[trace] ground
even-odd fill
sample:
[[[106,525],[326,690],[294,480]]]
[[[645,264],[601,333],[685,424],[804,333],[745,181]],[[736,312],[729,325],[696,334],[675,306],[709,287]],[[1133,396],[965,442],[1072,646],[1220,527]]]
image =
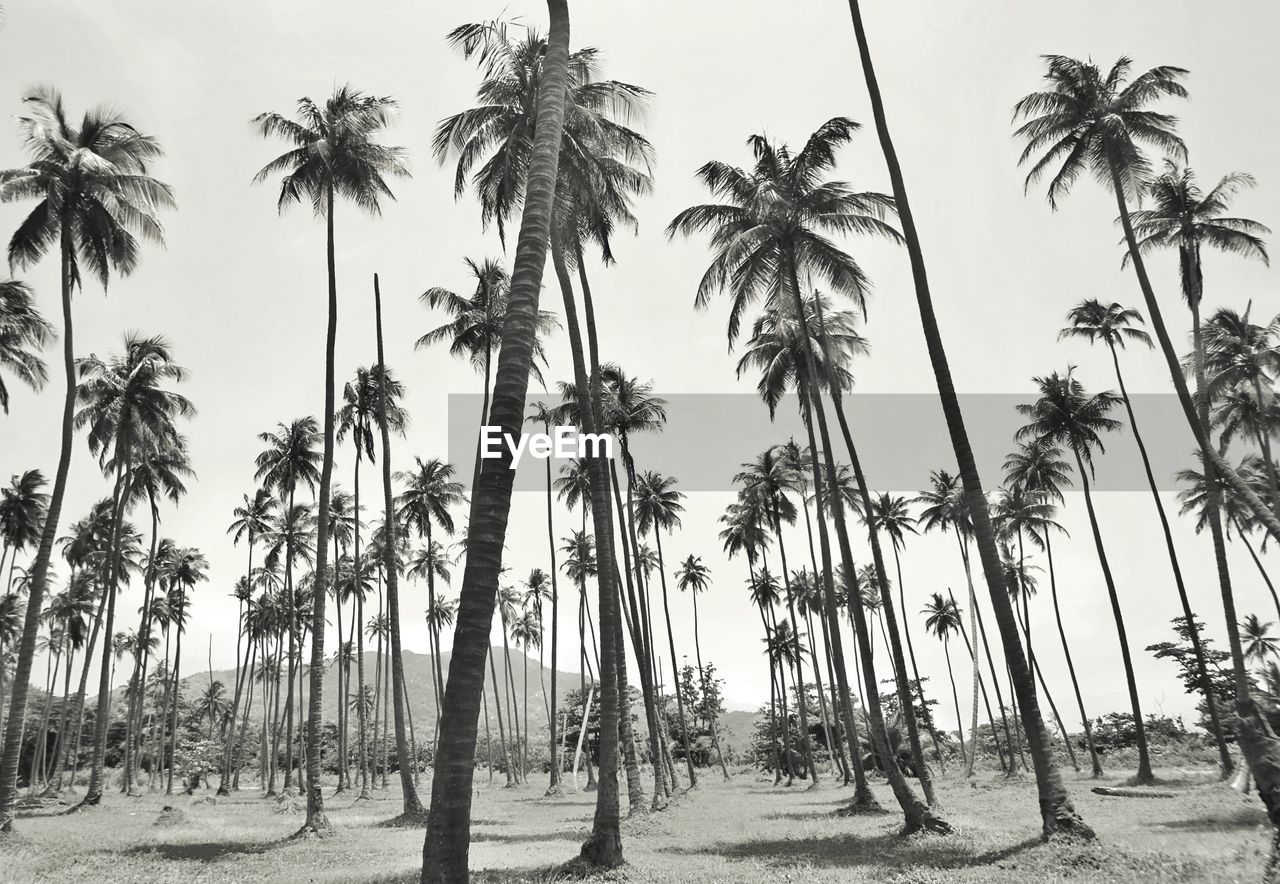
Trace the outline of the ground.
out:
[[[890,884],[1067,882],[1259,881],[1268,841],[1261,804],[1214,781],[1206,772],[1159,771],[1176,798],[1114,798],[1090,793],[1095,782],[1083,777],[1069,780],[1079,810],[1100,835],[1098,844],[1074,847],[1046,845],[1040,842],[1034,782],[1029,778],[1010,783],[989,774],[968,783],[955,776],[942,781],[937,791],[957,835],[900,837],[896,815],[840,817],[832,813],[848,799],[851,790],[826,784],[818,790],[774,788],[771,780],[743,770],[728,784],[708,770],[700,786],[662,813],[626,821],[623,834],[627,868],[605,880],[708,884],[715,882],[886,882]],[[0,839],[0,882],[84,881],[99,884],[150,882],[359,882],[363,884],[409,884],[418,880],[423,832],[380,825],[400,809],[395,788],[357,805],[345,794],[328,800],[328,813],[337,830],[332,838],[288,841],[301,822],[300,812],[277,812],[275,804],[248,790],[212,803],[198,796],[124,798],[112,793],[102,808],[67,816],[23,816],[17,836]],[[474,808],[471,865],[477,882],[558,881],[555,866],[574,857],[589,828],[594,795],[577,793],[553,800],[541,798],[542,786],[509,790],[487,785],[481,772]],[[166,803],[181,811],[178,821],[157,822]],[[886,807],[893,798],[882,781],[875,788]],[[1103,784],[1121,785],[1118,774]]]

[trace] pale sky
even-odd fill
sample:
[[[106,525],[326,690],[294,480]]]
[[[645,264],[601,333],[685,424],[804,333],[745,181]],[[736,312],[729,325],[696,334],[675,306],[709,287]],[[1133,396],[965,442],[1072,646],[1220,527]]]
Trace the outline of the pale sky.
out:
[[[395,467],[445,453],[447,394],[480,392],[480,378],[444,350],[414,351],[413,340],[442,320],[416,298],[428,286],[467,287],[462,258],[501,255],[496,233],[482,231],[476,202],[452,196],[452,170],[435,166],[430,137],[440,118],[471,105],[478,74],[442,40],[456,24],[503,14],[504,5],[371,2],[86,3],[69,0],[10,0],[0,40],[0,168],[25,162],[12,118],[27,87],[47,83],[60,88],[74,115],[99,102],[114,105],[167,148],[153,172],[176,190],[179,208],[165,217],[168,248],[146,247],[139,272],[103,291],[89,283],[75,301],[78,355],[116,350],[126,329],[167,336],[192,377],[182,388],[201,411],[186,428],[199,479],[179,509],[164,511],[163,534],[206,552],[212,580],[196,591],[186,647],[200,659],[211,634],[215,668],[233,665],[235,602],[228,596],[246,557],[223,533],[241,494],[252,490],[258,432],[321,409],[325,279],[323,226],[302,208],[277,217],[274,189],[249,180],[282,146],[257,139],[247,121],[265,109],[289,113],[300,95],[322,98],[339,83],[398,98],[402,110],[384,140],[407,147],[414,178],[392,183],[398,199],[375,221],[341,205],[337,217],[339,298],[338,384],[373,357],[371,274],[382,275],[389,363],[405,383],[413,421],[407,440],[395,443]],[[1041,52],[1091,57],[1104,65],[1126,52],[1140,69],[1168,63],[1190,68],[1191,102],[1170,102],[1205,183],[1231,170],[1250,170],[1260,186],[1238,198],[1237,214],[1280,225],[1280,111],[1272,53],[1280,10],[1265,0],[1229,4],[1078,0],[1066,16],[1020,1],[865,3],[868,28],[928,263],[934,298],[957,386],[969,394],[1027,394],[1031,377],[1075,364],[1088,387],[1114,385],[1104,352],[1054,341],[1067,308],[1086,296],[1138,305],[1137,282],[1120,269],[1113,201],[1089,179],[1053,214],[1039,193],[1024,196],[1009,120],[1013,101],[1038,86]],[[868,127],[841,156],[839,175],[863,189],[887,190],[845,4],[715,0],[669,6],[572,0],[573,45],[603,48],[605,73],[657,93],[644,130],[657,148],[656,191],[638,204],[639,236],[618,238],[616,268],[594,270],[603,352],[668,395],[751,392],[755,379],[736,380],[724,336],[725,304],[694,312],[693,292],[710,256],[704,240],[667,243],[662,229],[679,210],[706,199],[692,172],[709,158],[748,163],[745,137],[759,131],[796,144],[832,115],[849,115]],[[1128,623],[1144,711],[1191,712],[1171,664],[1152,660],[1143,647],[1167,639],[1178,606],[1149,495],[1114,492],[1099,495],[1099,514]],[[691,552],[705,557],[717,582],[701,604],[703,654],[721,670],[731,706],[755,705],[768,695],[758,617],[745,600],[746,565],[721,555],[716,520],[732,496],[708,491],[689,498],[682,533],[665,544],[670,565]],[[1091,716],[1127,708],[1117,643],[1080,496],[1070,495],[1060,518],[1074,538],[1055,547],[1064,614]],[[866,329],[874,355],[857,366],[861,393],[927,393],[933,390],[905,253],[882,244],[848,243],[876,284]],[[951,537],[911,538],[903,564],[916,656],[941,700],[946,677],[941,645],[925,636],[919,611],[930,591],[963,590],[963,572]],[[57,379],[41,397],[17,388],[9,417],[0,419],[0,477],[38,466],[51,476],[56,462],[61,390]],[[1206,306],[1255,304],[1256,317],[1275,314],[1274,280],[1262,265],[1208,255]],[[1226,643],[1209,542],[1180,519],[1175,526],[1191,596],[1218,646]],[[516,576],[547,564],[542,495],[520,491],[514,499],[506,562]],[[110,489],[78,438],[63,523],[79,518]],[[1047,644],[1052,617],[1046,581],[1031,614],[1042,638],[1036,652],[1064,714],[1071,698],[1059,648]],[[1264,586],[1242,547],[1231,545],[1239,611],[1276,619]],[[1133,351],[1124,358],[1131,392],[1166,393],[1169,382],[1158,354]],[[1168,321],[1181,332],[1188,323],[1169,254],[1150,263]],[[425,651],[425,586],[408,585],[402,605],[407,648]],[[23,273],[50,319],[57,317],[57,262],[48,260]],[[551,338],[549,380],[569,376],[567,337]],[[532,0],[510,0],[505,13],[543,27],[546,8]],[[1146,436],[1192,442],[1181,422],[1147,422]],[[693,654],[688,599],[678,599],[677,645]],[[0,229],[6,240],[27,207],[3,206]],[[351,452],[340,448],[334,480],[350,489]],[[561,313],[559,291],[549,278],[542,306]],[[566,615],[562,660],[577,657]],[[557,537],[578,522],[558,509]],[[128,589],[121,610],[133,613],[141,595]],[[1131,457],[1128,433],[1109,444]],[[891,467],[868,461],[869,481]],[[945,700],[938,717],[955,726]]]

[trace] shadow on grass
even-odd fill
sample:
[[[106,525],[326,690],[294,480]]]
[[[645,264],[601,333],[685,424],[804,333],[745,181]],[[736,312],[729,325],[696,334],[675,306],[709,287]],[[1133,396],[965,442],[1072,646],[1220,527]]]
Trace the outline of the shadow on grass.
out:
[[[206,862],[230,856],[251,855],[262,854],[274,848],[284,846],[290,842],[286,841],[264,842],[222,841],[212,842],[181,842],[138,845],[121,851],[112,851],[134,856],[145,856],[154,854],[167,860],[184,860],[200,862]]]
[[[561,865],[519,869],[471,870],[469,880],[473,884],[539,884],[554,884],[574,880],[573,876],[566,874]],[[405,872],[385,874],[365,879],[351,879],[361,884],[417,884],[420,880],[420,872],[417,868]]]
[[[1192,832],[1209,832],[1239,829],[1249,829],[1264,824],[1267,820],[1265,810],[1261,806],[1240,808],[1229,814],[1217,815],[1212,811],[1206,811],[1206,816],[1174,820],[1152,821],[1144,824],[1150,828]]]
[[[540,843],[554,841],[562,841],[580,844],[589,837],[590,833],[589,829],[577,829],[569,831],[524,833],[510,835],[497,833],[471,832],[471,843],[490,842],[511,844],[532,843]]]
[[[1036,836],[999,849],[975,853],[961,840],[949,838],[908,839],[898,835],[860,837],[840,835],[814,838],[778,839],[765,838],[738,843],[720,843],[701,848],[672,848],[671,853],[712,855],[734,860],[750,860],[777,863],[802,863],[819,867],[844,868],[871,866],[882,867],[895,860],[940,869],[952,869],[992,864],[1006,860],[1043,843]]]

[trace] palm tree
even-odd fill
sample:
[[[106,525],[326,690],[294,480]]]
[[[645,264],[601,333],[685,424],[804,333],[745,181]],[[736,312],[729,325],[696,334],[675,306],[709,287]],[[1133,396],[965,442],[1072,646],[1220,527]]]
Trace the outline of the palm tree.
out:
[[[662,547],[662,531],[670,532],[681,523],[679,514],[685,509],[680,501],[686,496],[675,488],[676,479],[647,471],[638,478],[635,505],[639,534],[643,536],[651,531],[655,539],[664,615],[673,677],[677,677],[679,666],[674,640],[667,588],[664,557]],[[681,734],[690,786],[694,788],[697,783],[689,737],[683,692],[677,687],[675,692],[681,725]],[[727,769],[723,769],[726,778],[728,780]]]
[[[846,184],[821,180],[835,164],[835,150],[850,140],[858,125],[845,118],[834,118],[818,129],[798,154],[758,134],[749,140],[757,162],[750,173],[723,163],[711,162],[699,169],[699,177],[725,204],[690,207],[668,226],[669,235],[710,230],[717,253],[700,284],[696,303],[704,307],[712,294],[727,287],[732,299],[728,332],[731,343],[736,338],[744,309],[763,295],[767,307],[787,309],[798,324],[806,317],[800,277],[817,276],[837,292],[863,303],[868,283],[859,265],[828,238],[827,234],[864,233],[894,238],[898,236],[886,222],[893,202],[881,193],[855,193]],[[813,487],[822,487],[815,424],[823,442],[821,450],[827,474],[834,479],[836,471],[824,409],[819,395],[815,350],[808,334],[800,334],[804,383],[800,383],[802,413],[809,436]],[[910,830],[926,826],[944,832],[950,828],[918,800],[892,761],[877,692],[870,691],[871,735]],[[830,495],[841,561],[847,573],[853,573],[852,556],[840,494]],[[825,595],[828,621],[834,642],[839,645],[834,586],[828,582]],[[829,581],[833,570],[824,520],[819,522],[825,577]],[[863,641],[862,667],[874,685],[874,663]],[[852,736],[852,709],[845,703],[845,725]],[[847,681],[836,669],[843,694],[847,697]],[[863,620],[863,611],[854,605],[855,619]],[[834,656],[842,658],[841,648],[835,647]]]
[[[176,638],[172,680],[171,743],[169,753],[169,758],[176,758],[180,678],[181,642],[189,610],[190,594],[198,583],[208,580],[207,574],[208,564],[200,550],[192,548],[182,548],[177,551],[168,573],[169,591],[168,603],[172,614],[172,622],[176,629]],[[174,765],[171,761],[166,786],[166,794],[172,794]]]
[[[30,266],[46,255],[56,242],[60,259],[63,359],[65,386],[59,459],[41,540],[30,573],[30,590],[14,676],[14,687],[0,761],[0,831],[12,830],[20,747],[30,679],[53,547],[63,504],[72,449],[76,386],[76,371],[71,305],[73,290],[82,285],[82,264],[106,287],[112,271],[126,277],[138,266],[140,236],[160,244],[164,241],[156,213],[174,205],[170,188],[149,176],[150,163],[162,154],[158,141],[135,128],[121,115],[104,107],[87,112],[78,126],[71,122],[59,93],[49,89],[36,89],[24,98],[28,111],[17,120],[32,161],[25,167],[0,172],[0,203],[31,199],[39,202],[10,238],[8,253],[10,268]]]
[[[294,503],[298,484],[305,484],[314,494],[321,474],[317,464],[322,457],[314,450],[320,431],[316,419],[309,416],[292,421],[289,425],[278,424],[276,431],[259,433],[259,438],[266,446],[255,459],[255,479],[279,495],[283,502],[278,528],[274,531],[277,548],[283,547],[284,582],[283,603],[284,623],[288,631],[288,645],[285,712],[286,746],[285,789],[289,791],[292,775],[294,674],[301,647],[294,607],[294,561],[299,556],[311,557],[305,545],[298,545],[299,536],[309,533],[312,526],[310,511]]]
[[[1040,397],[1035,403],[1019,405],[1018,412],[1030,420],[1017,433],[1019,440],[1034,439],[1067,448],[1073,454],[1084,495],[1097,555],[1110,601],[1120,647],[1134,723],[1138,754],[1137,782],[1150,783],[1154,780],[1123,614],[1093,503],[1090,478],[1093,474],[1093,451],[1104,452],[1102,434],[1120,430],[1122,425],[1109,416],[1121,400],[1120,396],[1110,391],[1089,395],[1069,368],[1065,375],[1057,373],[1033,379],[1040,391]]]
[[[953,671],[949,654],[949,642],[951,635],[959,631],[962,623],[960,611],[952,600],[943,598],[940,593],[932,593],[929,604],[920,612],[926,615],[926,631],[931,633],[943,642],[945,657],[952,689],[953,701],[957,718],[959,740],[963,756],[964,739],[963,722],[960,710]]]
[[[1176,587],[1189,633],[1214,736],[1217,743],[1224,777],[1233,768],[1210,683],[1196,618],[1191,608],[1169,522],[1123,378],[1117,353],[1129,343],[1153,346],[1149,334],[1135,326],[1145,323],[1140,313],[1114,302],[1106,306],[1096,299],[1085,299],[1068,311],[1067,320],[1072,324],[1059,332],[1059,339],[1077,338],[1106,345],[1111,356],[1119,390],[1141,459],[1160,523]]]
[[[116,474],[113,501],[113,535],[109,546],[104,631],[114,635],[115,604],[119,581],[122,539],[120,530],[131,500],[131,468],[150,447],[184,447],[174,425],[179,417],[191,417],[196,410],[184,396],[163,388],[163,384],[185,380],[185,371],[174,362],[168,343],[161,338],[145,338],[130,334],[125,337],[123,352],[104,360],[92,355],[79,363],[81,381],[76,397],[82,406],[73,419],[76,428],[87,428],[89,449],[98,459],[105,472]],[[91,805],[100,802],[104,771],[110,688],[109,647],[104,645],[100,676],[91,781],[83,803]]]
[[[558,620],[559,608],[558,575],[553,515],[553,483],[551,471],[551,459],[545,459],[546,478],[546,501],[551,611],[551,684],[548,711],[550,777],[546,797],[555,797],[561,793],[561,770],[563,761],[558,753],[557,732],[557,712]],[[534,402],[526,421],[542,424],[545,432],[551,435],[552,411],[542,402]],[[541,607],[539,603],[539,618],[541,622]],[[541,661],[542,643],[539,647]]]
[[[414,777],[417,767],[416,756],[411,765],[406,732],[407,698],[404,675],[400,628],[399,583],[400,562],[394,544],[385,544],[382,562],[387,584],[387,612],[390,623],[391,674],[397,761],[401,780],[403,819],[421,821],[426,812],[417,794]],[[390,433],[393,428],[403,435],[407,416],[395,401],[403,394],[403,389],[390,375],[385,362],[382,329],[382,317],[379,281],[376,273],[374,280],[376,345],[378,362],[371,379],[376,391],[376,423],[379,429],[383,459],[383,501],[386,520],[394,528],[397,524],[392,488]]]
[[[307,739],[307,818],[301,831],[329,830],[320,789],[320,746],[323,702],[325,594],[328,581],[329,500],[334,451],[335,421],[334,354],[337,326],[337,297],[334,223],[335,201],[340,195],[371,215],[380,215],[382,198],[395,199],[385,179],[391,176],[408,177],[401,148],[382,145],[373,140],[387,125],[396,102],[388,97],[368,96],[343,84],[320,106],[309,98],[298,100],[296,121],[272,112],[259,114],[252,122],[264,138],[283,137],[293,148],[273,160],[254,177],[256,184],[283,173],[278,202],[279,211],[306,198],[317,216],[325,218],[328,279],[328,309],[324,377],[324,441],[319,492],[317,553]]]
[[[424,840],[423,884],[466,877],[476,734],[483,682],[483,667],[492,620],[514,477],[505,456],[485,463],[472,499],[468,549],[449,682],[444,696],[439,754],[436,759],[429,822]],[[551,25],[537,103],[537,116],[524,191],[524,205],[489,422],[515,437],[523,423],[528,379],[533,360],[541,282],[549,240],[568,68],[568,12],[566,0],[548,0]],[[604,821],[604,831],[610,835],[595,857],[612,866],[621,862],[621,845],[617,819]],[[484,29],[470,46],[487,59],[498,35]],[[603,727],[617,729],[616,695],[611,714],[602,716]]]
[[[257,488],[251,498],[248,494],[242,495],[242,504],[233,511],[233,520],[227,531],[237,546],[242,539],[247,540],[248,554],[245,578],[245,587],[249,592],[244,601],[250,603],[253,580],[253,554],[256,542],[270,531],[271,521],[275,514],[278,503],[267,488]],[[246,630],[242,628],[237,634],[237,676],[233,698],[229,709],[232,722],[236,719],[244,686],[250,677],[241,677],[240,664],[240,638]],[[226,787],[231,768],[234,733],[234,728],[228,730],[219,787],[219,794],[228,794]],[[241,625],[248,624],[247,613],[242,612]]]
[[[1053,519],[1057,506],[1064,501],[1061,487],[1071,484],[1068,464],[1061,459],[1061,449],[1041,439],[1032,439],[1019,444],[1016,450],[1007,456],[1004,463],[1006,485],[1023,493],[1038,495],[1041,517],[1032,532],[1036,543],[1043,546],[1047,559],[1055,621],[1085,736],[1086,747],[1090,754],[1093,778],[1101,777],[1103,773],[1099,754],[1093,740],[1091,721],[1086,711],[1062,617],[1052,550],[1052,536],[1055,532],[1065,535],[1067,531]]]
[[[474,367],[483,373],[484,383],[480,427],[486,424],[489,412],[493,355],[499,350],[510,294],[510,277],[500,262],[494,259],[474,260],[466,257],[465,262],[475,282],[472,297],[465,297],[443,287],[434,287],[421,294],[420,299],[428,308],[444,310],[452,317],[449,322],[431,330],[418,339],[415,346],[422,349],[439,343],[448,343],[451,355],[468,358]],[[555,314],[539,310],[531,371],[538,382],[543,381],[539,363],[546,364],[541,338],[556,328]],[[475,471],[472,482],[473,489],[478,478],[480,465],[480,433],[477,438]]]
[[[1245,658],[1259,664],[1265,664],[1270,658],[1280,654],[1280,641],[1270,635],[1269,629],[1275,624],[1271,622],[1262,622],[1255,614],[1249,614],[1239,626],[1242,640],[1245,647]]]
[[[1270,438],[1277,425],[1276,397],[1272,389],[1280,360],[1270,329],[1250,322],[1248,309],[1242,314],[1229,308],[1220,308],[1204,324],[1201,337],[1204,384],[1200,394],[1212,404],[1217,399],[1222,398],[1213,422],[1221,427],[1220,444],[1225,447],[1240,431],[1248,432],[1259,446],[1268,483],[1271,508],[1280,513],[1280,486],[1271,452]]]
[[[0,488],[0,585],[6,593],[11,588],[13,567],[18,555],[39,540],[49,501],[49,494],[43,490],[48,483],[42,472],[36,468],[11,477],[8,487]],[[10,568],[10,578],[4,579],[4,566],[7,560]]]
[[[1048,736],[1035,695],[1034,681],[1018,640],[1017,622],[1004,589],[996,540],[986,508],[986,500],[968,436],[932,300],[923,253],[901,167],[887,121],[885,107],[862,16],[860,0],[848,0],[862,70],[900,224],[902,237],[908,254],[923,331],[947,427],[972,516],[975,539],[1029,743],[1036,777],[1045,835],[1049,836],[1060,830],[1089,839],[1094,834],[1075,811],[1052,756]]]
[[[53,326],[44,319],[34,305],[32,292],[27,285],[16,280],[0,281],[0,365],[25,385],[37,392],[42,390],[47,380],[47,368],[39,353],[55,336]],[[10,393],[0,374],[0,409],[7,415],[9,411]]]
[[[1214,473],[1220,472],[1272,535],[1280,539],[1280,521],[1214,449],[1208,434],[1208,397],[1193,401],[1146,269],[1142,251],[1165,245],[1178,245],[1183,292],[1192,311],[1198,390],[1205,391],[1198,307],[1202,294],[1200,247],[1203,242],[1248,256],[1266,257],[1254,222],[1217,224],[1206,237],[1202,221],[1218,219],[1231,187],[1215,195],[1215,203],[1197,216],[1196,209],[1201,196],[1186,175],[1164,175],[1145,189],[1155,205],[1152,216],[1137,216],[1143,231],[1142,242],[1127,203],[1150,168],[1141,145],[1155,146],[1178,159],[1185,157],[1186,147],[1176,133],[1174,117],[1145,109],[1152,102],[1166,96],[1186,97],[1183,68],[1160,66],[1128,80],[1132,61],[1123,57],[1104,75],[1096,65],[1061,56],[1047,57],[1046,89],[1023,98],[1015,107],[1015,116],[1026,120],[1017,133],[1026,139],[1023,161],[1045,150],[1029,173],[1028,185],[1054,165],[1060,164],[1049,188],[1051,206],[1084,169],[1111,183],[1128,251],[1150,320],[1184,414],[1209,473],[1211,528],[1226,622],[1237,621],[1218,509],[1218,494]],[[1261,789],[1280,785],[1280,768],[1261,762],[1276,744],[1252,699],[1241,646],[1234,630],[1228,630],[1243,749]],[[1152,237],[1159,230],[1168,235]]]
[[[690,554],[681,564],[675,575],[678,590],[688,592],[692,600],[694,615],[693,619],[695,646],[695,659],[698,667],[700,687],[705,697],[708,686],[700,648],[700,636],[697,600],[699,595],[706,592],[710,586],[710,569],[702,563],[701,557]],[[719,752],[718,738],[715,741],[724,777],[728,781],[729,776],[723,757]],[[709,722],[714,739],[716,729],[713,715]],[[673,652],[673,674],[677,671]]]

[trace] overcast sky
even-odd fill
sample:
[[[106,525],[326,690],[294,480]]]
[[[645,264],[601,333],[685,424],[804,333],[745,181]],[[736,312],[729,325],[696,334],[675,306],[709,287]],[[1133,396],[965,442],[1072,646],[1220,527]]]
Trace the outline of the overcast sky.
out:
[[[452,171],[436,167],[428,146],[438,120],[472,103],[478,72],[445,45],[444,36],[456,24],[503,14],[504,5],[322,0],[204,3],[7,1],[0,36],[0,116],[11,119],[32,84],[56,85],[73,111],[109,102],[167,148],[154,173],[174,187],[180,208],[166,217],[167,248],[146,247],[139,271],[103,290],[89,283],[75,301],[78,355],[114,351],[126,329],[165,335],[192,376],[183,389],[201,411],[186,429],[199,479],[179,509],[164,511],[163,534],[206,552],[212,579],[196,591],[187,647],[201,657],[211,634],[215,668],[233,665],[235,602],[228,596],[246,558],[224,533],[240,494],[251,491],[258,432],[321,409],[325,291],[323,226],[304,209],[277,216],[274,190],[249,181],[282,147],[256,138],[247,121],[262,110],[290,112],[300,95],[323,99],[338,83],[398,98],[402,111],[384,139],[407,148],[414,178],[393,183],[398,199],[375,221],[341,205],[336,216],[339,297],[338,384],[373,359],[371,274],[382,274],[389,363],[409,388],[410,434],[394,450],[395,466],[446,453],[448,394],[480,392],[479,376],[444,350],[414,351],[415,338],[444,320],[417,302],[428,286],[468,287],[462,259],[501,255],[496,234],[482,230],[476,202],[452,197]],[[1037,192],[1025,197],[1008,119],[1015,99],[1037,87],[1043,52],[1187,67],[1192,101],[1171,105],[1205,182],[1233,169],[1254,172],[1260,186],[1238,198],[1238,214],[1280,224],[1280,111],[1273,53],[1280,9],[1265,0],[1226,4],[1076,0],[1068,15],[1019,0],[866,4],[867,25],[928,263],[934,298],[957,386],[967,394],[1026,394],[1032,377],[1075,364],[1090,388],[1114,385],[1104,353],[1054,341],[1066,309],[1084,297],[1140,303],[1136,281],[1120,269],[1113,200],[1084,178],[1056,215]],[[839,175],[863,189],[889,190],[871,123],[846,4],[719,0],[673,5],[573,0],[573,44],[604,49],[605,73],[657,93],[644,129],[657,148],[656,191],[637,206],[640,234],[617,241],[618,266],[594,272],[603,353],[666,394],[751,393],[754,379],[735,379],[736,355],[726,352],[724,302],[696,313],[693,292],[709,257],[705,240],[667,242],[662,229],[679,210],[706,198],[692,174],[708,158],[747,163],[746,136],[760,131],[797,144],[832,115],[852,116],[869,127],[842,153]],[[1169,663],[1152,660],[1143,647],[1168,638],[1177,602],[1149,494],[1112,492],[1099,495],[1099,514],[1126,614],[1144,709],[1184,715],[1192,709]],[[682,532],[664,544],[669,563],[695,552],[710,564],[716,583],[701,605],[703,652],[722,672],[731,706],[753,705],[768,695],[758,616],[745,602],[746,564],[721,555],[715,521],[732,496],[708,491],[689,498]],[[1064,618],[1092,715],[1127,708],[1117,643],[1080,496],[1070,494],[1061,519],[1074,538],[1055,548]],[[886,245],[848,243],[876,284],[866,329],[874,355],[857,366],[860,392],[925,394],[933,389],[904,253]],[[951,537],[909,540],[902,567],[917,658],[937,689],[946,681],[942,647],[924,635],[919,610],[930,592],[963,588],[959,557]],[[61,390],[57,381],[41,396],[15,389],[10,417],[0,419],[0,477],[37,466],[51,476],[56,462]],[[1276,313],[1274,278],[1259,264],[1207,256],[1207,306],[1255,304],[1255,317]],[[1175,527],[1192,600],[1220,646],[1225,632],[1208,541],[1180,519]],[[542,496],[520,491],[513,502],[506,562],[516,576],[547,563]],[[1070,695],[1059,648],[1052,644],[1047,580],[1033,607],[1040,662],[1064,714]],[[78,518],[110,489],[78,438],[63,523]],[[1242,547],[1231,547],[1239,610],[1277,619],[1263,583]],[[1161,393],[1169,387],[1159,355],[1135,350],[1124,357],[1131,392]],[[1171,254],[1152,260],[1153,277],[1172,327],[1187,328]],[[425,651],[425,587],[409,584],[402,605],[407,648]],[[50,318],[57,316],[57,262],[50,259],[23,273]],[[15,125],[0,121],[0,168],[25,162]],[[546,8],[532,0],[510,0],[505,13],[543,28]],[[549,340],[550,380],[569,376],[567,338]],[[1184,425],[1149,422],[1145,434],[1191,449]],[[677,599],[676,642],[692,653],[688,599]],[[26,207],[3,206],[0,231],[7,239]],[[341,449],[334,480],[350,488],[351,452]],[[559,291],[551,284],[542,306],[560,312]],[[121,602],[131,617],[141,597],[137,586]],[[578,520],[558,509],[557,537]],[[870,482],[890,466],[867,462]],[[1131,449],[1127,431],[1110,447]],[[938,716],[953,727],[947,701]]]

